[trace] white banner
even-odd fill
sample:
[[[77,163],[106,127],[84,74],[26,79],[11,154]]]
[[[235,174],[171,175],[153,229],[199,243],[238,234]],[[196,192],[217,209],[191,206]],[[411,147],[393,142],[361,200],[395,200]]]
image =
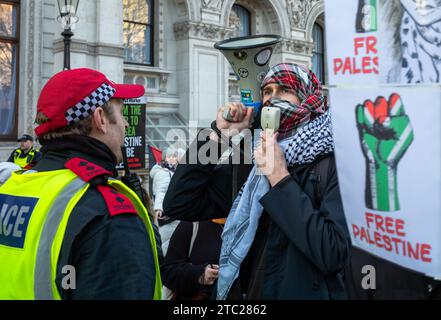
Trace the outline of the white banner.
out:
[[[330,1],[325,1],[325,12],[328,74],[329,84],[363,85],[376,84],[379,80],[378,47],[377,26],[376,11],[372,8],[368,6],[359,8],[357,0],[332,0]]]
[[[440,254],[441,238],[441,149],[440,139],[441,135],[441,94],[439,88],[418,88],[391,87],[359,90],[355,89],[330,88],[330,94],[333,116],[333,130],[336,143],[336,154],[339,183],[349,230],[354,245],[367,251],[403,266],[436,277],[441,277],[441,258]]]
[[[441,7],[433,0],[421,1],[401,0],[325,0],[328,70],[330,102],[332,112],[338,174],[343,203],[350,233],[354,245],[371,253],[405,267],[441,279],[441,89],[440,85],[441,55]]]

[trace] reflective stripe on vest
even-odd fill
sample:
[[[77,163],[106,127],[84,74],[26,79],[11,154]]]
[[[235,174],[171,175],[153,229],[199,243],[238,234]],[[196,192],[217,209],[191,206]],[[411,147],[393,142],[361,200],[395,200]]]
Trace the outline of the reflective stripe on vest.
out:
[[[0,257],[0,299],[61,299],[55,282],[57,264],[70,214],[75,206],[90,186],[81,180],[69,170],[63,169],[46,172],[35,172],[24,174],[15,171],[4,185],[0,187]]]
[[[52,277],[51,252],[52,245],[54,241],[56,233],[58,229],[63,216],[59,212],[65,212],[67,206],[71,199],[73,194],[75,194],[85,187],[87,183],[79,178],[75,178],[70,184],[66,186],[53,203],[47,215],[43,228],[38,247],[35,269],[34,276],[34,294],[36,300],[54,300],[54,296],[52,287],[53,283]]]
[[[88,189],[90,184],[84,182],[68,169],[46,172],[38,172],[26,174],[13,173],[10,179],[0,187],[0,299],[61,299],[56,285],[57,267],[59,254],[61,250],[68,221],[72,211]],[[135,206],[139,215],[146,225],[154,258],[155,270],[155,280],[154,299],[160,299],[162,286],[154,233],[147,211],[136,195],[126,186],[118,180],[111,180],[108,184],[129,198]]]

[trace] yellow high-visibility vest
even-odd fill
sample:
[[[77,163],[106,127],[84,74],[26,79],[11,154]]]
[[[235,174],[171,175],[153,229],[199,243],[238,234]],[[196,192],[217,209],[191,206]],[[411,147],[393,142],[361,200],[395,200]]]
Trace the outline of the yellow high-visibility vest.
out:
[[[31,163],[34,158],[35,154],[38,150],[33,149],[33,148],[29,151],[27,155],[23,157],[20,157],[24,151],[19,148],[15,150],[14,155],[14,163],[21,167],[21,168],[25,168],[29,163]]]
[[[24,299],[28,300],[39,299],[61,299],[55,282],[57,264],[70,214],[78,202],[88,189],[90,185],[68,169],[24,174],[14,172],[9,180],[0,187],[0,299]],[[147,211],[134,192],[121,182],[114,179],[109,179],[108,184],[131,201],[139,215],[144,222],[148,232],[155,262],[155,281],[154,300],[160,300],[162,288],[155,237]]]

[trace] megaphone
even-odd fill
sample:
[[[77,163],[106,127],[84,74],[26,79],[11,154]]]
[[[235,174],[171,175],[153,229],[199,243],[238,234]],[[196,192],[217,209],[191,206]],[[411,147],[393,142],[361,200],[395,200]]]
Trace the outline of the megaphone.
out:
[[[241,102],[247,107],[254,107],[254,114],[258,114],[261,106],[261,98],[260,87],[261,83],[269,69],[268,64],[272,55],[275,45],[281,41],[281,36],[270,34],[258,35],[232,38],[214,43],[216,49],[220,50],[229,62],[237,77],[241,98]],[[228,108],[223,113],[224,120],[232,121]]]

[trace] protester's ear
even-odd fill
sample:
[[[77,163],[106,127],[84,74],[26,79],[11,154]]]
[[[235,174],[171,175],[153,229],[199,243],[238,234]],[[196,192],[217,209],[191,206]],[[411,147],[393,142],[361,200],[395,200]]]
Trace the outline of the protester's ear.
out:
[[[94,112],[92,115],[92,126],[99,132],[103,134],[106,134],[107,132],[107,126],[106,128],[107,118],[105,117],[104,110],[100,107],[98,107]]]

